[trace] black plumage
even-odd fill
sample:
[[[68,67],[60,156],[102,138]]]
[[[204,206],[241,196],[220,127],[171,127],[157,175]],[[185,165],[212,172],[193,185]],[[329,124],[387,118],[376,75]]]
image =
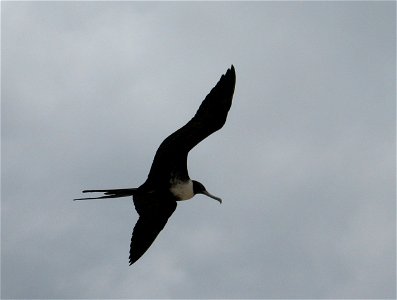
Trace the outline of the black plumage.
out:
[[[98,197],[74,199],[80,200],[112,198],[133,196],[134,205],[139,217],[132,234],[129,260],[131,265],[135,262],[146,252],[175,210],[177,205],[176,201],[189,199],[200,192],[221,202],[221,199],[210,194],[201,183],[194,180],[190,180],[187,168],[187,160],[189,151],[208,136],[223,127],[232,103],[236,79],[235,71],[233,64],[220,79],[201,104],[195,115],[189,122],[166,138],[161,144],[156,152],[147,180],[139,188],[100,190],[86,190],[82,193],[93,192],[103,192],[104,196]]]

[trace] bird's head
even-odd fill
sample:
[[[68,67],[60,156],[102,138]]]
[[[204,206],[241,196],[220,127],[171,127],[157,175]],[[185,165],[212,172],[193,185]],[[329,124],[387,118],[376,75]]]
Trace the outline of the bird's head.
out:
[[[211,194],[207,191],[203,184],[197,181],[193,180],[193,193],[196,194],[203,194],[218,201],[220,203],[222,203],[222,199]]]

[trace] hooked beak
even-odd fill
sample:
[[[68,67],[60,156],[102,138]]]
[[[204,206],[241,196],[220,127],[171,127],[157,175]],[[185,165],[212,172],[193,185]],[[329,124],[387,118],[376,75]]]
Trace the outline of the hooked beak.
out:
[[[206,191],[202,191],[201,193],[209,197],[214,199],[220,203],[220,204],[222,203],[222,199],[211,194],[207,191],[205,190]]]

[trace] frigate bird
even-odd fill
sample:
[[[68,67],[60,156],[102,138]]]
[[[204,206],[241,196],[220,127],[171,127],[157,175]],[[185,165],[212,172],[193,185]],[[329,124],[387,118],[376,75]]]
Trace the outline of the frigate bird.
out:
[[[204,139],[225,125],[228,112],[231,106],[235,87],[236,77],[233,64],[220,79],[216,85],[204,99],[195,115],[189,122],[166,138],[159,147],[156,153],[146,181],[137,188],[116,189],[84,190],[83,193],[101,192],[103,196],[97,197],[73,199],[77,200],[83,200],[127,197],[132,196],[134,205],[139,217],[133,230],[130,247],[129,261],[130,265],[134,263],[144,254],[154,241],[159,233],[164,227],[177,206],[177,201],[187,200],[192,198],[195,194],[203,194],[222,203],[222,199],[209,193],[202,183],[190,179],[187,167],[187,160],[189,151]]]

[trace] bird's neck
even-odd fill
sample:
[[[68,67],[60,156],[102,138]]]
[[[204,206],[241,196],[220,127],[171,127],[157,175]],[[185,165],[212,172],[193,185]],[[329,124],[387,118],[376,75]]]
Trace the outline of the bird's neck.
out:
[[[171,182],[170,191],[177,199],[177,201],[187,200],[192,198],[194,196],[193,187],[193,183],[190,179],[186,181],[184,181],[177,179],[173,179]]]

